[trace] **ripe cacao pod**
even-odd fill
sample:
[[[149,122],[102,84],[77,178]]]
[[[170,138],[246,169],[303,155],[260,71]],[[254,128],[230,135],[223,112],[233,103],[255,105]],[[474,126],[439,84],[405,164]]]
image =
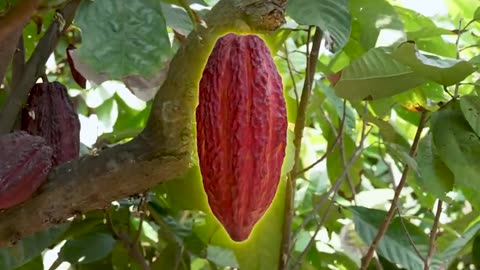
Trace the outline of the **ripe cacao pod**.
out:
[[[47,178],[47,176],[52,166],[52,148],[48,145],[43,137],[29,135],[27,132],[21,131],[0,136],[0,209],[6,209],[21,203],[29,198]]]
[[[80,124],[78,116],[68,95],[67,90],[60,82],[45,82],[43,83],[37,83],[32,89],[22,114],[22,125],[21,129],[26,131],[31,134],[43,137],[46,141],[53,149],[53,166],[59,165],[71,160],[78,158],[80,146]]]
[[[232,239],[236,241],[242,241],[248,238],[253,227],[269,207],[275,195],[281,174],[281,168],[285,153],[287,128],[286,109],[281,78],[272,59],[269,49],[260,37],[253,35],[244,35],[228,34],[218,39],[204,69],[199,88],[199,103],[196,110],[197,132],[197,147],[202,178],[209,205],[213,213],[222,224]]]

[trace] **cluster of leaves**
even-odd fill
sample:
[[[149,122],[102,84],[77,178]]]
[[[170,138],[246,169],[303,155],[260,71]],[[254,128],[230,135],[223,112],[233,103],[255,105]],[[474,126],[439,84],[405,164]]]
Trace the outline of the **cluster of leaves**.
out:
[[[0,269],[44,269],[44,262],[53,254],[59,254],[49,269],[56,269],[66,262],[74,269],[276,269],[280,259],[284,218],[293,220],[287,269],[358,269],[372,242],[385,223],[396,190],[399,196],[394,202],[394,217],[376,248],[377,255],[369,269],[422,269],[427,262],[431,269],[455,269],[472,265],[480,268],[480,238],[478,164],[480,157],[480,101],[477,82],[478,24],[480,13],[470,8],[479,4],[473,0],[445,0],[450,12],[449,17],[432,19],[384,0],[289,0],[287,7],[288,23],[276,32],[262,36],[269,44],[284,82],[289,122],[295,123],[300,110],[306,110],[306,120],[299,160],[294,160],[293,131],[289,135],[288,151],[283,170],[284,175],[273,204],[247,241],[241,244],[231,241],[209,210],[197,165],[180,178],[172,180],[136,197],[113,202],[111,208],[86,213],[73,218],[71,222],[23,239],[16,246],[0,250]],[[136,136],[144,127],[151,107],[151,98],[161,82],[170,58],[199,20],[216,1],[153,0],[83,0],[72,26],[59,43],[47,67],[48,77],[67,85],[81,118],[83,150],[85,154],[107,145],[122,143]],[[53,9],[65,1],[49,0],[24,30],[25,50],[28,58],[54,16]],[[323,34],[324,43],[315,70],[308,69],[307,64],[312,55],[312,37],[314,26]],[[75,45],[72,69],[78,69],[89,81],[85,90],[78,87],[70,71],[66,51],[70,44]],[[298,170],[288,175],[295,185],[294,213],[285,213],[287,175],[294,166]],[[311,91],[308,107],[302,108],[303,91]],[[313,83],[305,87],[309,73],[313,73]],[[394,38],[384,39],[381,33],[395,33]],[[4,84],[7,89],[12,75],[8,73]],[[0,106],[6,91],[0,90]],[[84,133],[87,127],[94,127],[94,132]],[[8,6],[1,2],[0,11]]]

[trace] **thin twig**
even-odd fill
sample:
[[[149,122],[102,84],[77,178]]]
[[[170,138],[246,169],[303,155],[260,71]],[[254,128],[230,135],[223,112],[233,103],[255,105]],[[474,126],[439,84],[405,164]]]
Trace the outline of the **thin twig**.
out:
[[[139,203],[137,207],[137,210],[140,215],[140,217],[139,226],[135,237],[133,242],[135,246],[136,245],[139,244],[144,220],[145,219],[146,211],[146,203],[147,199],[146,199],[148,195],[148,191],[144,193],[143,193]]]
[[[300,232],[312,219],[316,217],[316,215],[319,210],[323,205],[328,197],[330,197],[335,191],[339,189],[344,179],[350,168],[363,151],[364,147],[364,142],[368,135],[372,131],[372,126],[368,131],[366,127],[366,122],[365,117],[362,124],[361,137],[358,146],[348,161],[346,166],[342,172],[340,176],[338,176],[335,180],[333,185],[330,189],[326,194],[314,207],[312,211],[304,218],[302,222],[299,226],[295,231],[292,238],[295,242],[296,237]],[[368,108],[367,101],[365,105],[366,112]]]
[[[401,224],[406,234],[408,240],[410,244],[413,248],[418,257],[423,261],[425,261],[424,257],[423,256],[418,249],[407,228],[402,217],[399,209],[397,204],[396,211],[397,213]]]
[[[318,61],[320,46],[323,36],[322,30],[318,27],[316,27],[313,39],[312,48],[310,52],[307,51],[307,63],[304,87],[303,87],[295,124],[293,144],[295,148],[294,160],[294,164],[287,178],[287,182],[285,203],[283,231],[282,241],[279,262],[279,270],[285,270],[288,265],[289,257],[289,253],[291,242],[291,228],[294,212],[295,181],[295,177],[300,160],[299,160],[301,144],[306,120],[306,115],[307,107],[311,93],[316,67]]]
[[[462,19],[459,20],[459,24],[458,26],[459,32],[458,32],[455,44],[456,48],[456,59],[458,59],[460,58],[460,54],[459,45],[460,39],[464,29],[468,26],[470,22],[462,29]],[[459,85],[458,82],[455,86],[454,91],[454,97],[457,98],[459,94]]]
[[[430,234],[429,245],[429,249],[427,257],[425,261],[424,268],[424,270],[428,270],[430,269],[430,265],[434,254],[436,237],[438,232],[439,222],[442,211],[443,206],[443,202],[442,200],[438,200],[437,207],[437,209],[434,221]]]
[[[318,221],[317,226],[314,233],[311,237],[307,245],[297,259],[293,264],[291,270],[295,270],[299,268],[304,258],[311,248],[315,242],[315,239],[319,232],[329,215],[332,207],[333,205],[333,201],[329,201],[326,211],[319,222]],[[334,197],[337,192],[339,192],[337,188],[334,192]]]
[[[320,158],[310,165],[301,170],[297,172],[296,177],[306,172],[314,167],[318,164],[320,163],[332,153],[337,145],[340,141],[341,134],[343,133],[346,116],[346,100],[344,100],[344,104],[341,122],[340,122],[339,126],[338,131],[333,131],[336,132],[336,136],[334,141],[333,143]]]
[[[146,259],[142,254],[138,247],[130,238],[128,234],[120,230],[117,230],[114,225],[110,214],[107,210],[105,212],[107,223],[112,232],[114,236],[122,242],[132,258],[137,261],[143,270],[149,270],[151,269]]]
[[[368,134],[371,130],[367,131],[366,126],[366,118],[365,116],[368,112],[368,104],[369,103],[365,102],[364,115],[362,124],[362,128],[360,141],[358,146],[353,153],[341,174],[335,181],[333,186],[314,208],[311,213],[316,214],[321,207],[326,202],[328,198],[332,195],[332,199],[335,197],[339,190],[343,181],[346,177],[350,168],[363,151],[364,142]],[[306,247],[299,256],[296,261],[293,265],[292,269],[296,269],[300,266],[303,259],[313,245],[315,241],[316,236],[322,227],[328,216],[334,201],[330,201],[326,211],[317,225],[316,229],[314,233],[310,239]],[[295,236],[299,233],[302,228],[310,221],[312,215],[310,215],[310,218],[305,218],[304,221],[295,232]],[[305,220],[309,220],[306,223]],[[317,215],[313,215],[314,217]]]
[[[385,218],[383,223],[379,229],[376,236],[372,242],[365,257],[362,259],[362,263],[361,270],[366,270],[373,256],[377,246],[379,242],[386,232],[395,213],[396,207],[402,190],[406,182],[409,170],[410,169],[408,165],[405,165],[400,181],[395,191],[394,197],[389,210]],[[423,111],[420,120],[414,140],[411,147],[409,155],[413,158],[416,154],[417,148],[420,140],[422,131],[426,124],[427,115],[428,115],[427,111]]]
[[[335,136],[339,138],[339,144],[338,144],[342,166],[345,168],[347,164],[346,163],[345,149],[344,144],[345,140],[344,133],[338,134],[337,135],[336,130],[332,120],[325,112],[325,110],[322,110],[323,114],[323,116],[329,125],[333,132]],[[349,174],[346,175],[346,180],[348,185],[351,190],[353,198],[355,197],[355,188]],[[346,100],[344,100],[344,107],[344,111],[346,108]]]
[[[292,81],[295,97],[297,109],[298,111],[299,104],[299,100],[298,91],[294,75],[292,70],[291,63],[289,58],[289,54],[287,44],[288,43],[284,42],[284,46],[285,59],[287,63],[287,67],[289,72],[290,77]]]

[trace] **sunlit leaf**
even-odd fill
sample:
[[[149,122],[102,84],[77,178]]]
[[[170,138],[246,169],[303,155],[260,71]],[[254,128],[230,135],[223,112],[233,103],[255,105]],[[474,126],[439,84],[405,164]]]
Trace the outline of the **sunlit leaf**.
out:
[[[405,42],[398,47],[392,54],[394,59],[405,65],[409,66],[414,71],[420,75],[428,79],[443,85],[448,86],[460,82],[473,72],[475,71],[474,67],[469,62],[450,58],[441,58],[437,56],[423,54],[417,50],[416,45],[411,42]]]
[[[335,50],[340,50],[346,43],[350,35],[350,16],[348,12],[348,4],[346,0],[326,0],[322,1],[302,0],[289,0],[287,3],[287,12],[297,23],[305,25],[315,25],[319,27],[324,31],[328,32],[332,35],[335,45]]]
[[[423,78],[418,76],[411,68],[404,65],[394,59],[382,49],[376,48],[370,50],[364,55],[355,61],[342,71],[342,76],[335,86],[336,93],[341,97],[352,100],[362,100],[367,99],[369,100],[383,98],[395,95],[410,89],[425,82]]]

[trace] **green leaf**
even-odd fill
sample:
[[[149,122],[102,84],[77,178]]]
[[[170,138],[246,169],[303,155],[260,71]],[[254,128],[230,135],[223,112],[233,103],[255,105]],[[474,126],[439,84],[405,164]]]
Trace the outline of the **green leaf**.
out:
[[[367,114],[364,119],[368,122],[375,125],[379,128],[380,134],[383,140],[390,143],[407,148],[409,147],[409,144],[407,140],[398,132],[397,128],[393,126],[390,122],[385,121],[379,118],[373,116],[369,114]]]
[[[117,103],[114,98],[111,98],[107,100],[101,105],[95,109],[95,112],[99,120],[99,128],[102,133],[108,133],[113,132],[113,128],[118,117],[118,107]]]
[[[238,268],[239,267],[235,255],[232,251],[232,250],[221,247],[215,246],[208,246],[207,251],[207,259],[213,262],[218,266],[225,267],[234,267]]]
[[[110,79],[119,79],[126,76],[139,74],[147,76],[153,76],[170,56],[170,42],[168,36],[164,17],[158,1],[152,0],[129,1],[125,0],[103,0],[101,1],[82,1],[78,9],[75,22],[82,30],[82,45],[78,50],[78,54],[81,60],[92,67],[98,73],[107,74]]]
[[[319,85],[320,91],[326,96],[326,100],[329,101],[327,105],[331,105],[335,110],[337,116],[340,120],[343,116],[344,104],[343,100],[336,95],[334,89],[326,85],[320,81],[317,81],[317,85]],[[344,130],[352,139],[356,138],[355,130],[356,128],[356,116],[354,111],[347,103],[346,112],[346,116]]]
[[[180,8],[171,6],[167,4],[161,3],[162,10],[165,17],[166,23],[168,26],[174,29],[181,34],[186,35],[191,32],[193,28],[192,23],[188,14],[185,10]]]
[[[433,20],[415,11],[397,6],[395,6],[395,10],[402,19],[407,37],[405,39],[415,41],[420,50],[437,54],[442,56],[454,58],[456,55],[457,49],[454,43],[445,40],[441,35],[442,31],[435,30],[438,28]],[[427,29],[431,31],[426,31]]]
[[[455,177],[455,184],[467,187],[477,191],[477,198],[480,191],[480,167],[478,166],[480,159],[480,139],[473,131],[465,119],[460,111],[447,108],[433,113],[431,120],[431,128],[434,145],[441,159],[453,173]]]
[[[35,234],[27,237],[21,240],[11,247],[7,247],[0,249],[0,269],[5,270],[13,269],[24,264],[40,254],[45,249],[56,242],[61,234],[68,228],[67,224],[57,226],[49,229]]]
[[[260,36],[262,37],[262,38],[267,44],[270,50],[272,55],[275,55],[280,48],[285,44],[285,42],[290,35],[292,31],[291,29],[284,29],[282,28],[272,33]]]
[[[429,240],[426,234],[418,227],[403,219],[404,228],[399,218],[394,218],[384,236],[378,244],[377,249],[378,254],[384,257],[390,261],[399,264],[408,269],[423,269],[423,261],[417,254],[406,236],[405,228],[416,247],[424,257],[429,248]],[[370,209],[362,207],[350,207],[354,217],[355,229],[366,243],[371,243],[375,237],[387,213],[380,210]]]
[[[102,233],[96,233],[84,236],[74,239],[68,240],[65,244],[61,249],[59,253],[59,257],[63,260],[75,264],[79,263],[84,264],[96,261],[101,259],[109,255],[113,249],[115,245],[116,241],[111,235]]]
[[[399,145],[393,143],[385,142],[385,146],[386,146],[388,151],[391,156],[399,161],[403,164],[408,165],[412,171],[418,172],[418,166],[416,160],[410,156],[407,149],[406,148]]]
[[[474,239],[472,246],[472,259],[474,266],[478,269],[480,266],[480,235],[477,234],[475,238]],[[480,13],[479,16],[480,18]]]
[[[342,49],[348,41],[350,34],[350,16],[348,10],[348,4],[347,0],[325,0],[321,1],[313,0],[289,0],[287,3],[287,14],[294,19],[297,23],[305,25],[313,25],[317,26],[324,31],[328,32],[332,35],[336,51]]]
[[[326,226],[333,224],[344,217],[344,215],[341,207],[337,204],[329,199],[324,199],[325,195],[313,195],[311,204],[314,208],[322,199],[325,200],[324,202],[318,210],[317,215],[320,219],[324,217],[327,213],[328,210],[328,215],[324,222]]]
[[[334,253],[321,252],[316,249],[312,248],[308,254],[307,253],[306,261],[312,265],[312,268],[305,268],[308,269],[313,269],[317,270],[320,269],[324,270],[328,269],[332,269],[333,265],[336,269],[352,270],[359,269],[359,266],[345,253],[336,249]]]
[[[415,44],[411,42],[405,42],[398,47],[392,54],[393,58],[403,64],[408,66],[420,75],[428,79],[436,82],[445,86],[449,86],[460,82],[476,70],[475,68],[467,61],[450,58],[441,58],[437,56],[423,54],[418,51]]]
[[[352,100],[376,99],[388,97],[401,93],[425,82],[425,79],[420,77],[409,67],[402,64],[394,59],[382,49],[375,48],[370,50],[361,57],[353,62],[346,68],[343,71],[340,79],[335,86],[336,93],[341,97]]]
[[[460,100],[460,107],[466,120],[467,120],[470,126],[477,135],[480,136],[480,98],[479,96],[469,95],[465,95],[467,96],[462,96]]]
[[[355,23],[358,23],[360,30],[359,28],[358,34],[352,31],[352,36],[359,40],[360,43],[365,50],[368,50],[375,47],[379,34],[382,29],[388,29],[403,30],[403,23],[393,7],[388,1],[382,0],[356,0],[354,1],[349,1],[350,11]]]
[[[332,186],[343,173],[345,167],[343,162],[347,165],[349,160],[356,150],[356,144],[349,136],[343,136],[343,148],[337,147],[328,155],[326,163],[327,163],[327,170],[329,179],[332,184]],[[350,180],[350,184],[348,179],[344,178],[339,190],[339,193],[346,198],[352,198],[356,192],[356,188],[360,185],[361,178],[360,178],[363,168],[361,156],[357,158],[350,167],[347,173],[347,176]],[[335,140],[335,137],[333,133],[330,129],[326,130],[323,127],[322,130],[325,134],[328,142],[328,150],[332,147]],[[344,159],[342,161],[342,154],[341,150],[343,150],[343,155]]]
[[[191,269],[186,264],[182,255],[182,248],[174,244],[170,244],[163,248],[155,261],[151,266],[151,269],[154,270],[173,269],[184,270]]]
[[[477,21],[479,21],[480,19],[480,7],[477,7],[477,8],[474,13],[473,19]]]
[[[282,164],[282,168],[281,171],[282,175],[285,175],[291,171],[294,165],[295,159],[294,161],[295,151],[295,147],[293,142],[294,134],[289,128],[287,131],[287,143],[286,147],[284,160]]]
[[[44,270],[43,259],[41,255],[40,255],[36,257],[20,267],[19,267],[14,270]]]
[[[417,174],[416,175],[417,183],[424,191],[432,194],[444,200],[447,199],[446,193],[452,190],[454,183],[454,175],[442,161],[437,152],[433,143],[431,134],[429,134],[420,141],[416,158],[418,166]]]
[[[143,270],[140,266],[137,261],[130,256],[129,252],[125,247],[125,245],[121,242],[117,241],[111,255],[111,263],[113,267],[112,268],[116,270]],[[151,268],[152,270],[156,270],[154,269],[152,264]],[[179,270],[184,270],[180,268],[179,268]]]
[[[462,251],[469,242],[476,236],[480,229],[480,221],[477,221],[476,223],[471,226],[459,237],[454,241],[451,244],[445,251],[441,253],[439,257],[443,259],[442,260],[443,264],[448,266],[449,264],[453,262],[457,254]]]

